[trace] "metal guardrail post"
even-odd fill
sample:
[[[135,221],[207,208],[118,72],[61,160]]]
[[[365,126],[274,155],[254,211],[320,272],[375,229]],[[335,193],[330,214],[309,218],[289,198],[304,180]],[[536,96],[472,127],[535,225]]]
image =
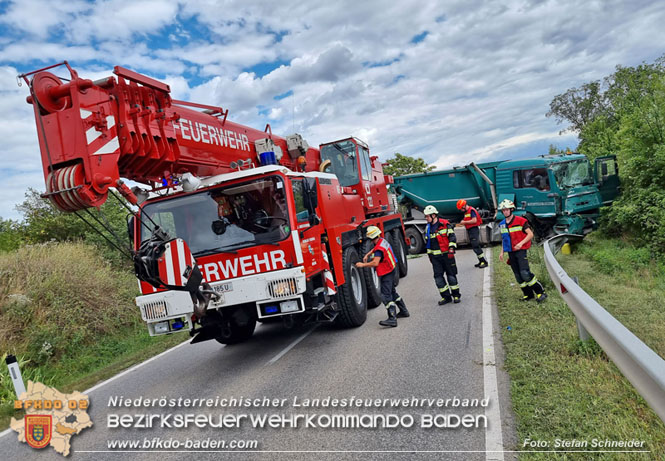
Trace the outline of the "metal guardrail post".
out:
[[[587,341],[591,337],[588,332],[578,318],[576,316],[576,320],[578,331],[579,336],[581,341]],[[573,281],[579,286],[579,280],[577,276],[573,276],[575,277],[572,277]]]
[[[575,282],[563,269],[555,258],[556,253],[567,240],[579,240],[583,236],[568,234],[564,234],[553,237],[545,242],[544,249],[546,266],[551,279],[560,295],[568,305],[575,316],[579,325],[594,338],[608,356],[642,396],[664,423],[665,421],[665,361],[618,321],[580,287]],[[583,340],[582,333],[580,328],[580,336]]]

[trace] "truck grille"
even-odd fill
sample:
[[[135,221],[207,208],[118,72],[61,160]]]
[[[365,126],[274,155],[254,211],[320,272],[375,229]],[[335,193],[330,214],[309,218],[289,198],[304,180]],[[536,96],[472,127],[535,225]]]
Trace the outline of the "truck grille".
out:
[[[157,301],[148,302],[140,306],[142,316],[144,320],[153,320],[165,318],[169,315],[168,314],[167,305],[165,301],[161,300]]]
[[[297,279],[293,277],[270,281],[268,288],[269,294],[271,298],[275,298],[279,299],[283,298],[287,298],[297,294],[297,287],[298,289]]]

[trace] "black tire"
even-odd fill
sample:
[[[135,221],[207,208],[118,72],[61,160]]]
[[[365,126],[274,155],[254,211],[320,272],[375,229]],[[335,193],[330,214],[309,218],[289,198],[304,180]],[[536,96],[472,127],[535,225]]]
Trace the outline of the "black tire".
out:
[[[526,218],[534,234],[534,243],[537,243],[543,240],[543,235],[539,220],[531,212],[527,212],[524,217]]]
[[[363,275],[363,269],[355,267],[355,264],[360,261],[357,251],[354,247],[347,247],[343,253],[343,267],[345,280],[344,284],[338,287],[337,299],[340,309],[340,313],[337,318],[340,325],[348,328],[357,327],[363,324],[367,317],[367,299],[366,286]]]
[[[221,328],[220,335],[215,338],[219,343],[228,345],[235,344],[245,341],[252,336],[256,325],[256,320],[250,318],[245,324],[241,325],[232,320],[228,324],[226,327]]]
[[[406,230],[406,237],[409,238],[410,242],[408,250],[409,254],[420,254],[423,250],[425,246],[424,240],[419,230],[413,227],[408,227]]]
[[[391,246],[392,246],[396,256],[399,269],[400,277],[405,277],[408,273],[408,264],[406,248],[405,240],[402,236],[400,229],[393,229],[391,232],[392,239]]]
[[[364,277],[367,295],[367,308],[370,309],[377,307],[382,303],[380,282],[379,278],[376,274],[376,268],[364,268]],[[367,254],[372,248],[372,242],[366,239],[362,246],[362,255]]]

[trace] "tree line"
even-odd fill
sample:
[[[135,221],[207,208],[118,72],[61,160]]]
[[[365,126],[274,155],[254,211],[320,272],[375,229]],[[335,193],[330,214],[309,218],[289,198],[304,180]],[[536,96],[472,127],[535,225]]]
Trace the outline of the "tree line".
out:
[[[37,190],[30,188],[25,194],[25,200],[15,208],[23,214],[23,221],[18,221],[0,218],[0,251],[10,251],[15,250],[24,245],[52,242],[82,241],[97,246],[104,257],[115,265],[123,266],[129,263],[128,259],[123,257],[119,251],[115,250],[108,245],[104,237],[84,222],[75,213],[65,213],[60,211],[48,200],[43,199]],[[79,212],[90,222],[94,223],[97,229],[102,230],[108,238],[112,238],[109,228],[127,245],[130,243],[127,230],[127,221],[129,212],[122,204],[115,200],[109,199],[100,207],[99,211],[93,209],[89,211],[95,216],[105,216],[98,218],[105,226],[94,222],[89,215],[83,212]]]
[[[614,73],[600,80],[589,82],[554,97],[547,115],[568,126],[563,130],[577,133],[580,142],[577,150],[592,159],[614,153],[617,157],[621,182],[621,195],[611,206],[603,209],[601,225],[604,231],[613,236],[627,237],[639,244],[650,247],[654,253],[665,254],[665,54],[651,63],[646,63],[633,67],[617,66]]]

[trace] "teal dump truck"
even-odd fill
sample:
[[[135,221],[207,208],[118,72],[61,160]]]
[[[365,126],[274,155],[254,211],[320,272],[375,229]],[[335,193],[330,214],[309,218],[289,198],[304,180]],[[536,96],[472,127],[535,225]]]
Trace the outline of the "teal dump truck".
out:
[[[516,204],[516,214],[526,217],[532,225],[538,238],[561,233],[585,234],[595,229],[601,206],[610,204],[619,193],[619,181],[616,156],[596,157],[593,167],[585,155],[577,154],[544,156],[533,158],[476,164],[419,174],[406,175],[394,178],[393,190],[406,216],[405,229],[410,241],[410,253],[420,253],[425,248],[423,235],[426,224],[422,211],[426,205],[435,205],[442,216],[454,222],[459,222],[463,214],[455,208],[458,199],[464,199],[479,212],[484,221],[481,230],[481,243],[499,241],[498,223],[502,217],[497,211],[497,204],[507,198]],[[458,242],[467,242],[466,230],[462,227],[456,227]]]

